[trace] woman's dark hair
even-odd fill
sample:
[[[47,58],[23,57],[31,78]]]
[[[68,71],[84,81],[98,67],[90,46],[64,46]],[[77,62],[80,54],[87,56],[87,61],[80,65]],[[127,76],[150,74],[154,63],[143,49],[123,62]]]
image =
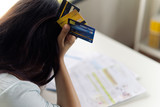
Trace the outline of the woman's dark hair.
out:
[[[15,76],[24,80],[28,80],[40,86],[45,84],[49,82],[54,78],[58,71],[59,67],[59,50],[58,45],[57,38],[61,30],[60,26],[56,23],[56,15],[59,8],[59,4],[58,4],[57,0],[19,0],[0,20],[0,72],[3,73],[9,73],[15,75]],[[52,68],[54,71],[54,73],[52,73]]]

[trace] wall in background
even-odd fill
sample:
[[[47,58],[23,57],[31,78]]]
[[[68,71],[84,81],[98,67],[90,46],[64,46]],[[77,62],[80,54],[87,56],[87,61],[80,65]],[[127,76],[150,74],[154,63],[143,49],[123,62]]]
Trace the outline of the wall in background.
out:
[[[122,43],[131,47],[132,45],[133,47],[135,32],[135,30],[137,19],[139,4],[139,0],[86,0],[86,1],[79,3],[78,6],[79,6],[81,10],[80,12],[86,20],[88,23],[90,25],[94,27],[99,31],[113,38],[118,41],[122,42]]]
[[[152,7],[152,15],[153,15],[157,14],[158,10],[160,14],[160,0],[153,0]]]
[[[99,31],[107,35],[124,44],[130,47],[132,47],[134,43],[136,26],[139,8],[139,6],[140,0],[85,0],[77,5],[81,8],[81,13],[88,23],[90,25],[94,27]],[[147,1],[145,11],[144,21],[143,25],[142,34],[142,38],[144,38],[148,37],[149,30],[150,18],[158,12],[158,9],[160,14],[160,0],[145,0]]]

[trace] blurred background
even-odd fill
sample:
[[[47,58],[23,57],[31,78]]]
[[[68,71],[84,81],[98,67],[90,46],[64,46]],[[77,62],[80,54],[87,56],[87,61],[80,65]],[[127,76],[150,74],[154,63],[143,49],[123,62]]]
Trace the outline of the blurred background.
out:
[[[68,0],[77,6],[81,9],[80,12],[81,14],[90,26],[94,27],[97,31],[101,32],[110,37],[133,49],[146,55],[154,59],[159,62],[160,62],[160,13],[160,0]],[[0,0],[0,17],[18,0]],[[63,0],[57,0],[60,2]]]
[[[160,16],[159,18],[160,12],[160,0],[85,0],[76,4],[80,7],[82,16],[85,18],[89,25],[93,26],[94,27],[99,31],[116,40],[131,48],[132,48],[150,57],[159,62],[160,62],[160,23]],[[157,31],[155,32],[150,32],[152,31]],[[151,27],[152,24],[152,29]]]

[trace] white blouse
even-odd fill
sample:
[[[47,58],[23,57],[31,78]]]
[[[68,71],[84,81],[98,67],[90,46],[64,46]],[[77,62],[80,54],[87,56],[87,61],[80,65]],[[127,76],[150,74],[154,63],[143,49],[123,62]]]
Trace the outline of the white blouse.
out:
[[[32,83],[33,82],[19,80],[19,79],[12,75],[7,73],[2,73],[4,74],[0,74],[0,107],[61,107],[55,104],[52,104],[46,101],[40,94],[40,89],[36,84]]]

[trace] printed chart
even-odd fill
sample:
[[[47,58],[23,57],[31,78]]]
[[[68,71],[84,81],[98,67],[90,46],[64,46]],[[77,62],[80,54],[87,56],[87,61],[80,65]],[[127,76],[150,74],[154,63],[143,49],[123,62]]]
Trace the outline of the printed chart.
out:
[[[145,92],[145,90],[138,82],[135,75],[126,68],[126,67],[119,63],[105,56],[101,55],[97,55],[87,59],[78,63],[71,68],[70,69],[70,75],[75,88],[79,98],[82,105],[82,107],[106,107],[111,106],[120,102],[122,102]]]

